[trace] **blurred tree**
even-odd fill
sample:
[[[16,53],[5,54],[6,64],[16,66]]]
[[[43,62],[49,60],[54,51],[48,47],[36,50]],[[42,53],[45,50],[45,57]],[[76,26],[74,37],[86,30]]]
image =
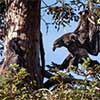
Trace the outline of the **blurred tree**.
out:
[[[4,60],[2,66],[1,64],[0,74],[4,74],[7,70],[9,70],[8,66],[14,63],[19,64],[20,68],[22,66],[24,66],[31,75],[31,79],[36,81],[37,85],[36,88],[38,88],[42,87],[42,78],[40,64],[39,56],[40,42],[40,0],[5,0],[6,8],[5,16],[6,24],[6,28],[5,30],[3,39],[4,43]]]

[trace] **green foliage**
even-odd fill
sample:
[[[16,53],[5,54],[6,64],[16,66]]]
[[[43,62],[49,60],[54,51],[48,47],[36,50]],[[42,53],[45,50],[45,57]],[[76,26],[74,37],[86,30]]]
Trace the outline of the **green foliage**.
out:
[[[90,74],[96,79],[91,81],[87,79],[87,76],[85,75],[86,78],[82,79],[83,80],[76,79],[73,77],[69,75],[66,75],[66,72],[57,72],[55,76],[50,78],[53,80],[58,79],[59,83],[54,85],[51,90],[50,90],[43,88],[38,90],[34,90],[33,87],[35,85],[34,82],[30,81],[28,81],[30,76],[25,69],[26,68],[20,68],[18,65],[14,64],[12,65],[10,65],[9,68],[10,69],[5,77],[4,76],[0,76],[0,100],[99,100],[100,98],[100,87],[99,83],[100,83],[99,77],[100,71],[99,73],[100,67],[99,65],[96,65],[93,69],[94,72],[97,72],[94,74]],[[84,64],[82,65],[87,71],[90,70],[88,67],[90,61],[87,57],[87,59],[84,59]],[[67,78],[72,79],[71,83],[66,83],[66,85],[63,81],[63,78]],[[60,80],[56,77],[60,76]]]
[[[48,7],[47,15],[48,13],[48,15],[52,15],[53,23],[55,25],[55,29],[56,28],[59,30],[61,26],[65,27],[65,26],[70,24],[71,21],[76,21],[77,22],[79,18],[78,13],[77,15],[77,11],[79,11],[82,7],[84,9],[85,8],[85,4],[79,0],[70,0],[68,3],[67,0],[63,1],[64,0],[58,0],[58,4],[59,2],[60,4]]]
[[[70,22],[74,20],[74,21],[78,21],[79,18],[77,14],[75,13],[74,12],[75,8],[74,10],[73,8],[70,4],[66,3],[64,3],[60,6],[49,7],[48,10],[47,14],[50,15],[51,13],[52,16],[54,26],[55,24],[55,29],[56,27],[59,31],[60,26],[61,26],[65,27],[67,23],[68,26]]]
[[[90,61],[90,59],[88,58],[86,59],[84,59],[84,64],[82,66],[85,70],[83,76],[85,76],[85,78],[84,78],[80,80],[81,79],[76,79],[73,77],[69,77],[70,76],[65,74],[67,73],[61,72],[55,72],[55,76],[53,77],[51,77],[51,79],[56,80],[59,75],[60,77],[60,81],[58,78],[59,83],[52,87],[51,91],[46,89],[39,89],[38,91],[34,92],[34,100],[100,100],[100,77],[99,79],[100,71],[100,66],[98,65],[91,66],[94,68],[89,67]],[[65,78],[67,77],[68,79],[68,76],[70,80],[71,79],[73,80],[69,83],[64,84],[63,80],[64,76]],[[93,77],[95,78],[92,80],[88,80],[88,75],[92,76]],[[88,71],[89,71],[92,70],[92,73],[88,73]],[[77,70],[74,71],[76,72],[78,71],[78,67]],[[80,75],[82,75],[81,73]]]
[[[47,10],[44,10],[48,13],[47,14],[52,16],[52,23],[58,31],[61,27],[61,26],[66,27],[66,25],[70,25],[70,22],[73,21],[77,22],[79,18],[78,14],[77,13],[85,9],[86,9],[90,10],[90,9],[87,8],[91,8],[91,10],[92,12],[93,10],[93,14],[95,11],[96,16],[99,17],[100,15],[100,10],[99,3],[100,5],[100,0],[96,0],[88,1],[91,3],[87,3],[87,0],[70,0],[69,2],[66,0],[57,0],[57,1],[54,5],[50,6],[46,6],[47,8]],[[48,29],[48,25],[51,23],[48,23],[45,21],[44,21],[46,24]]]
[[[83,76],[83,78],[81,79],[75,79],[75,77],[70,75],[67,71],[65,72],[61,72],[58,70],[54,72],[55,74],[56,75],[50,78],[53,80],[59,81],[57,82],[60,84],[55,84],[55,86],[53,86],[51,91],[48,90],[49,94],[50,92],[50,97],[48,97],[49,95],[44,98],[49,98],[47,99],[42,99],[45,100],[100,100],[100,84],[99,86],[100,82],[100,65],[95,64],[91,66],[90,67],[91,60],[88,58],[82,60],[84,60],[84,62],[81,66],[81,69],[80,69],[75,66],[74,66],[71,68],[70,69],[71,72],[73,72],[78,75]],[[67,80],[71,80],[71,81],[65,84],[63,80],[64,80],[64,78]],[[39,99],[39,100],[43,100],[40,98],[43,98],[44,95],[42,95]],[[89,75],[91,80],[88,79]],[[38,100],[38,96],[37,98],[34,99],[37,100]],[[45,91],[41,89],[40,91]],[[39,96],[39,91],[38,94]],[[48,99],[51,98],[53,99]],[[49,67],[50,69],[50,66]],[[61,78],[58,78],[59,77]]]
[[[34,100],[31,98],[33,98],[32,94],[34,90],[33,90],[32,86],[33,88],[33,82],[29,81],[27,80],[29,80],[29,76],[30,76],[25,69],[26,68],[21,68],[17,65],[15,64],[10,66],[10,70],[8,71],[6,76],[4,77],[5,76],[0,76],[0,100]]]
[[[56,85],[55,89],[51,90],[52,91],[45,89],[39,89],[38,91],[34,92],[34,99],[32,100],[99,100],[100,98],[100,94],[99,89],[98,91],[95,87],[96,82],[89,82],[91,83],[90,86],[92,88],[84,89],[80,88],[82,87],[78,88],[71,88],[71,86],[69,85],[62,84]]]

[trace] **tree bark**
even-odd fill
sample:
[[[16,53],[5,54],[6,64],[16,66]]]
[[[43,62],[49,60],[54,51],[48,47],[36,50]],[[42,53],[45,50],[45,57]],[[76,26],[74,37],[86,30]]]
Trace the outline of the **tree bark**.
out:
[[[4,40],[4,61],[0,70],[0,74],[5,74],[5,73],[9,68],[8,66],[11,64],[16,63],[20,65],[18,66],[22,66],[26,68],[31,75],[31,79],[36,81],[37,85],[36,89],[42,87],[42,77],[40,65],[39,53],[40,47],[40,0],[5,0],[5,1],[7,5],[7,10],[6,15],[5,13],[7,25]]]

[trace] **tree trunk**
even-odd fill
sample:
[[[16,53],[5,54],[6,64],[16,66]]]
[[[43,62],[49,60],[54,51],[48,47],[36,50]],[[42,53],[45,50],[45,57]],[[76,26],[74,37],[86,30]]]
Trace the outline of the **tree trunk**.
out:
[[[5,0],[7,5],[6,19],[7,25],[7,29],[5,33],[4,44],[4,61],[0,70],[0,73],[3,74],[9,69],[8,65],[15,63],[19,64],[19,66],[22,66],[26,68],[31,75],[32,80],[36,80],[37,84],[37,88],[40,88],[42,85],[42,78],[40,64],[39,54],[40,46],[40,0]]]

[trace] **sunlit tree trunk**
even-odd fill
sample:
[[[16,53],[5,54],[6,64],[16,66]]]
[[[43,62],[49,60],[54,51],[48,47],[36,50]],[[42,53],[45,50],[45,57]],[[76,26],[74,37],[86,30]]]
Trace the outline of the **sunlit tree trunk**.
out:
[[[39,54],[40,44],[40,0],[5,0],[5,1],[7,5],[6,19],[7,24],[4,41],[4,61],[0,70],[0,73],[3,74],[10,68],[7,67],[11,64],[16,63],[20,65],[21,66],[25,67],[31,75],[31,79],[34,80],[36,80],[37,84],[37,88],[40,88],[42,85],[42,78],[40,64]]]

